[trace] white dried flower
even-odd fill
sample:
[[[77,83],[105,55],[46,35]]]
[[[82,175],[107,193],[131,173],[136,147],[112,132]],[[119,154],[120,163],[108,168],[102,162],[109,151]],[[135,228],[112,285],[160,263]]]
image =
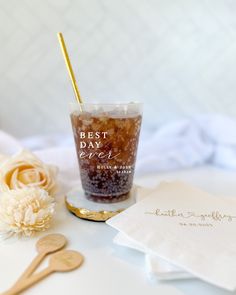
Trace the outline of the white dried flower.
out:
[[[54,166],[45,164],[33,154],[28,151],[24,150],[20,152],[0,163],[0,191],[5,191],[13,189],[18,189],[28,187],[38,187],[43,189],[47,191],[51,195],[55,194],[56,188],[56,184],[57,168]]]
[[[15,234],[18,235],[31,236],[34,232],[43,231],[49,228],[55,209],[55,203],[53,198],[49,196],[47,191],[39,188],[27,188],[23,189],[10,190],[0,194],[0,231],[2,235],[7,237]]]

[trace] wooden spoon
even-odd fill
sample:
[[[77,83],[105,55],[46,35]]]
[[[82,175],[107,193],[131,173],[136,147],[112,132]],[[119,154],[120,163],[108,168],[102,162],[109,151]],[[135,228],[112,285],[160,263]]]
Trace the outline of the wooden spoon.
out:
[[[30,277],[18,283],[17,286],[14,286],[9,290],[4,293],[1,294],[3,295],[14,295],[19,293],[41,280],[50,274],[54,272],[66,272],[71,271],[77,268],[81,265],[83,261],[83,257],[79,252],[71,250],[62,250],[52,255],[49,261],[49,266],[45,269],[38,273],[33,275]]]
[[[36,246],[36,247],[38,254],[27,268],[14,285],[15,286],[19,284],[22,281],[27,278],[32,274],[42,261],[45,257],[45,256],[49,254],[57,251],[61,249],[66,245],[67,242],[66,237],[60,234],[50,234],[43,237],[37,241]]]

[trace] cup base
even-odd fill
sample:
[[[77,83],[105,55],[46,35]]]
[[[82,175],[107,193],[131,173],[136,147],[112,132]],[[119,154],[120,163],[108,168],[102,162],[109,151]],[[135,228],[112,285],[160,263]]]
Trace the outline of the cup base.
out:
[[[88,200],[98,203],[115,203],[123,201],[129,198],[130,196],[130,192],[116,196],[104,196],[92,194],[85,192],[85,195]]]
[[[83,190],[82,187],[77,187],[66,194],[65,200],[66,208],[72,213],[81,219],[85,219],[93,221],[105,221],[126,209],[132,205],[136,202],[137,186],[134,185],[130,192],[124,196],[126,199],[114,202],[113,203],[109,202],[103,203],[105,202],[95,202],[88,199]]]

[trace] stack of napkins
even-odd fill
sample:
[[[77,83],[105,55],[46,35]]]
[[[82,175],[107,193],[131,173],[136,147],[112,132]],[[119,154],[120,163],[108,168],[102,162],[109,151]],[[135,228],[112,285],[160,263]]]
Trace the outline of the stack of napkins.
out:
[[[141,190],[139,196],[142,199],[126,210],[107,221],[109,225],[117,229],[119,232],[114,241],[119,244],[144,252],[146,255],[147,268],[150,274],[160,279],[167,279],[188,278],[194,276],[221,287],[231,290],[236,289],[236,202],[230,199],[214,196],[200,190],[182,182],[163,182],[156,188],[152,190]]]
[[[133,241],[126,235],[120,232],[115,236],[113,241],[117,244],[123,246],[142,252],[145,254],[146,267],[146,271],[149,277],[152,281],[165,280],[172,280],[183,279],[194,278],[191,274],[159,257],[150,253],[146,253],[145,249]],[[154,193],[158,190],[160,186],[153,188],[149,188],[138,186],[136,186],[136,202],[140,201],[147,197],[152,193]],[[160,184],[163,185],[164,183]]]

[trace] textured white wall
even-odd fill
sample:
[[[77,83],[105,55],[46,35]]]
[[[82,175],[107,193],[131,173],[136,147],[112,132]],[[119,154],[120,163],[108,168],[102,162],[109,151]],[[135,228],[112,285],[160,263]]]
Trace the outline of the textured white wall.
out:
[[[190,115],[201,112],[221,112],[236,116],[236,0],[76,0],[0,0],[0,128],[19,136],[43,133],[66,132],[70,127],[67,111],[67,103],[74,99],[56,37],[56,32],[60,30],[64,33],[82,94],[85,100],[101,99],[106,100],[142,100],[146,103],[145,110],[145,126],[155,126],[160,122],[186,115]]]

